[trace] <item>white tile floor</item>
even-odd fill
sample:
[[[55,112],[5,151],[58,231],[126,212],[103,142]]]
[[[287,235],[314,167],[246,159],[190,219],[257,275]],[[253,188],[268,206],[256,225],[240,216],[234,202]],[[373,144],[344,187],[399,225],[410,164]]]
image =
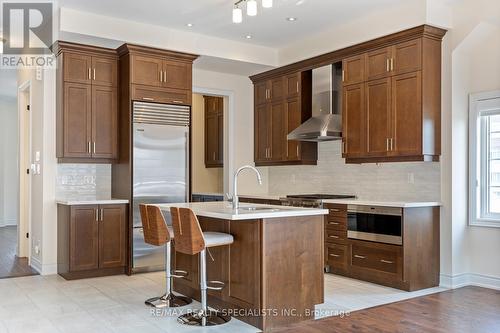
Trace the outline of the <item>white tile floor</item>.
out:
[[[223,326],[203,328],[186,327],[177,323],[176,318],[180,313],[173,313],[168,316],[153,316],[150,309],[143,304],[145,299],[161,293],[163,282],[163,276],[160,272],[130,276],[116,276],[73,281],[67,281],[57,275],[47,276],[36,276],[8,279],[0,279],[0,333],[18,333],[58,332],[71,333],[144,332],[148,333],[165,332],[258,332],[255,328],[235,319]],[[444,290],[440,288],[436,288],[410,293],[365,282],[328,274],[325,277],[325,303],[317,307],[318,317],[338,314],[347,311],[352,311]],[[194,303],[194,307],[198,307],[199,303]]]

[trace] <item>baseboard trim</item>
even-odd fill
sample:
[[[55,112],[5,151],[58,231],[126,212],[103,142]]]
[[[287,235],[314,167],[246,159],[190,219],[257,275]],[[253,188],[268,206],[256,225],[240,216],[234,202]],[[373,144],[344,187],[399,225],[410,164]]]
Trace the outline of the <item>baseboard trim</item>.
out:
[[[30,266],[34,269],[40,274],[42,274],[42,265],[40,261],[36,258],[32,256],[30,259]]]
[[[13,226],[17,226],[17,220],[15,219],[7,219],[5,220],[0,220],[0,227]]]
[[[496,277],[473,273],[464,273],[455,275],[440,274],[440,286],[445,288],[454,289],[466,286],[476,286],[499,290],[500,290],[500,278]]]
[[[57,264],[42,264],[38,258],[32,257],[31,258],[31,267],[37,271],[40,275],[48,275],[57,274]]]

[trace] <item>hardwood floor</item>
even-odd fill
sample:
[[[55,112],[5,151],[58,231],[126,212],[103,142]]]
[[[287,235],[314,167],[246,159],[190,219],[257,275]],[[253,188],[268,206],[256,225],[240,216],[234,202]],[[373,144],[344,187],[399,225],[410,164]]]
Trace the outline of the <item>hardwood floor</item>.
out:
[[[452,290],[402,301],[354,312],[343,317],[338,316],[325,318],[314,321],[308,321],[272,332],[287,333],[309,333],[332,332],[352,333],[375,332],[381,333],[398,332],[455,333],[500,333],[500,290],[495,290],[477,287],[466,287]]]
[[[13,226],[9,226],[5,227],[0,227],[0,278],[16,277],[37,275],[38,273],[28,265],[28,261],[27,258],[20,258],[16,256],[17,232],[17,227]]]

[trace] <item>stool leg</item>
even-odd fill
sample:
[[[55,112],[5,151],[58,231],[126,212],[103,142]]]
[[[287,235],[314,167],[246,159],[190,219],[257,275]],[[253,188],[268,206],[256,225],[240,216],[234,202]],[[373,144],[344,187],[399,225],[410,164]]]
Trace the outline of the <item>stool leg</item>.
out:
[[[200,252],[199,262],[200,260],[200,283],[201,297],[202,317],[202,321],[201,325],[206,327],[206,317],[208,313],[207,300],[207,288],[206,265],[206,251],[205,249]]]
[[[172,293],[172,279],[173,279],[171,271],[171,242],[167,242],[165,245],[165,265],[166,281],[165,288],[166,286],[165,294],[160,297],[156,297],[146,300],[145,303],[146,305],[157,308],[162,308],[179,307],[187,305],[191,303],[192,299],[182,296],[177,296]]]

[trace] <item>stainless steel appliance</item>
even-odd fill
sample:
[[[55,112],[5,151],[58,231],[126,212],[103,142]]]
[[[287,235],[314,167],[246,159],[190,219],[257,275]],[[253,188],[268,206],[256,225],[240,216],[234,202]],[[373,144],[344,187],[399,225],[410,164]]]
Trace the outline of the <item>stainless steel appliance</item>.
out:
[[[184,106],[137,102],[133,102],[133,109],[133,213],[133,271],[151,271],[164,269],[164,247],[153,247],[144,242],[142,227],[138,205],[142,203],[148,204],[157,203],[187,202],[189,193],[189,139],[190,107]],[[166,215],[167,224],[171,224],[170,215]]]
[[[342,76],[342,66],[340,62],[335,64],[317,68],[312,70],[312,117],[306,121],[287,135],[288,140],[308,141],[317,142],[339,140],[342,138],[341,98]]]
[[[319,208],[323,207],[323,200],[330,199],[342,199],[357,198],[353,195],[347,195],[325,194],[301,194],[303,195],[297,194],[299,195],[288,195],[284,198],[280,198],[281,204],[285,206],[306,207]]]
[[[348,229],[347,234],[348,238],[391,244],[402,245],[402,208],[388,207],[356,205],[348,205]]]

